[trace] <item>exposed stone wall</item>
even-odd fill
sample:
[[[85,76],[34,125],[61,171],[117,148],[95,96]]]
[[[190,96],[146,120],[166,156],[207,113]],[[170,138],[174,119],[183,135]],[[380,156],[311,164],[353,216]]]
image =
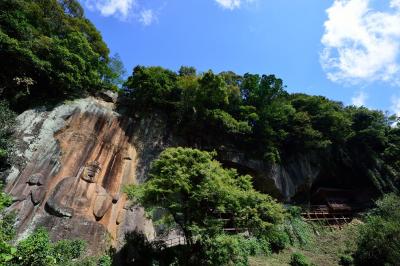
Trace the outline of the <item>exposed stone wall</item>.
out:
[[[155,117],[150,119],[134,121],[123,117],[113,110],[115,104],[90,97],[61,105],[51,111],[39,110],[28,110],[19,116],[16,133],[17,139],[16,160],[7,179],[6,191],[12,195],[15,201],[10,208],[18,211],[18,231],[21,238],[38,226],[44,226],[48,228],[53,239],[70,238],[81,238],[88,242],[92,253],[97,253],[111,244],[118,246],[122,244],[125,233],[132,230],[144,232],[150,238],[154,236],[153,225],[145,217],[141,207],[131,206],[122,192],[123,186],[144,180],[150,162],[165,147],[163,135],[165,131],[161,122]],[[74,208],[73,215],[58,215],[50,211],[48,201],[56,188],[66,195],[64,200],[58,197],[61,205]],[[98,162],[101,168],[95,186],[84,182],[78,184],[84,166],[93,161]],[[94,213],[102,208],[107,209],[102,217],[96,217]],[[71,182],[56,186],[69,177]],[[112,204],[102,204],[107,201],[112,201]]]
[[[231,150],[229,151],[223,151],[219,152],[219,159],[229,167],[234,167],[240,169],[252,175],[254,179],[256,188],[261,191],[265,192],[274,196],[282,201],[290,201],[296,194],[301,193],[309,189],[314,181],[318,178],[321,170],[320,159],[315,156],[310,155],[297,155],[281,164],[271,164],[264,161],[247,158],[246,155],[238,151]]]
[[[49,111],[43,109],[29,110],[18,116],[16,128],[17,147],[13,165],[7,176],[6,190],[15,198],[11,209],[18,211],[18,238],[22,238],[39,226],[47,227],[53,239],[74,238],[84,239],[88,242],[90,254],[96,254],[112,245],[117,248],[122,247],[125,234],[134,230],[144,233],[150,239],[155,235],[152,222],[145,218],[143,209],[139,206],[132,206],[123,193],[123,187],[128,184],[145,182],[151,161],[165,148],[185,143],[172,137],[162,118],[156,114],[134,119],[122,116],[115,110],[115,98],[111,95],[102,99],[90,97],[63,104]],[[317,177],[320,171],[317,159],[309,156],[296,158],[281,165],[269,165],[262,161],[249,159],[241,151],[219,151],[219,159],[229,167],[243,168],[255,177],[257,188],[285,201],[289,200],[300,191],[312,183]],[[85,170],[92,161],[102,169],[96,172],[96,178]]]

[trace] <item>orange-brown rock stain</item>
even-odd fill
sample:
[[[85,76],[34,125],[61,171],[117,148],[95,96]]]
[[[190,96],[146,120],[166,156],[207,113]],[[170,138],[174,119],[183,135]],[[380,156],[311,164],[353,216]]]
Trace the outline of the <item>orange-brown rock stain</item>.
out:
[[[24,220],[20,222],[22,227],[28,225],[36,214],[46,211],[45,204],[57,184],[66,177],[78,177],[80,169],[91,161],[98,161],[102,169],[97,183],[105,188],[108,194],[114,199],[111,207],[101,219],[96,222],[105,226],[115,242],[120,224],[117,224],[117,219],[122,217],[127,199],[123,192],[123,186],[135,183],[135,172],[137,161],[137,155],[135,147],[131,143],[130,134],[132,125],[129,119],[123,119],[108,110],[95,112],[82,112],[77,108],[66,121],[66,126],[56,133],[54,137],[57,141],[57,146],[53,150],[53,154],[48,154],[49,158],[37,158],[26,166],[23,171],[14,182],[8,184],[7,189],[12,195],[22,195],[28,197],[30,187],[26,184],[30,176],[39,172],[44,175],[45,183],[40,187],[46,191],[45,197],[36,207],[28,200],[16,202],[14,208],[22,212],[21,216]],[[89,221],[96,221],[93,211],[94,201],[86,213],[79,214]],[[58,156],[57,168],[51,160],[51,156]],[[87,191],[89,197],[96,191]]]
[[[112,197],[118,198],[117,202],[113,203],[111,207],[104,216],[98,222],[104,225],[115,241],[118,229],[117,222],[118,213],[122,211],[127,198],[121,193],[124,186],[135,182],[136,150],[130,142],[130,138],[126,133],[129,125],[127,120],[111,119],[107,116],[95,114],[75,112],[67,122],[68,126],[57,133],[55,137],[59,143],[61,151],[61,167],[59,172],[49,185],[49,191],[63,178],[70,176],[77,176],[80,168],[90,161],[98,161],[102,168],[99,179],[97,183],[102,185]],[[94,221],[93,205],[85,215],[86,218]],[[93,191],[87,192],[94,193]]]

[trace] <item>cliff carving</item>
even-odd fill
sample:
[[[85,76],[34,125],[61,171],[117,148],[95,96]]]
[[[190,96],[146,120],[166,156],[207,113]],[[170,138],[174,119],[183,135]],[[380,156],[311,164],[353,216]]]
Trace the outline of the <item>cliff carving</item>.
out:
[[[64,238],[81,238],[89,243],[89,249],[94,254],[106,248],[111,244],[118,247],[122,244],[126,232],[137,230],[144,233],[150,238],[154,237],[154,230],[151,222],[144,217],[144,212],[139,206],[131,206],[123,192],[123,186],[144,180],[150,161],[163,149],[164,141],[162,123],[156,118],[136,121],[122,117],[113,110],[115,104],[90,97],[59,106],[51,111],[41,110],[29,110],[19,116],[17,128],[17,158],[7,178],[6,191],[12,195],[14,201],[10,209],[18,211],[18,231],[21,238],[35,228],[42,226],[48,228],[52,238],[56,240]]]
[[[10,209],[18,212],[18,234],[21,239],[37,227],[47,227],[53,240],[82,238],[88,243],[91,254],[97,254],[112,245],[117,248],[123,246],[125,234],[132,231],[138,231],[145,234],[150,239],[155,236],[155,230],[151,222],[144,215],[143,209],[139,206],[131,206],[123,192],[124,185],[145,182],[150,163],[167,146],[185,145],[184,141],[172,137],[162,118],[155,114],[136,119],[125,117],[114,111],[116,98],[109,95],[102,99],[90,97],[63,104],[49,111],[40,109],[26,111],[19,116],[16,132],[17,146],[15,161],[7,177],[6,191],[12,195],[14,201]],[[253,175],[258,189],[271,194],[283,200],[289,200],[305,186],[316,179],[320,169],[311,157],[298,158],[283,165],[268,165],[261,161],[249,159],[239,151],[219,151],[220,159],[226,166],[245,169],[245,172]]]

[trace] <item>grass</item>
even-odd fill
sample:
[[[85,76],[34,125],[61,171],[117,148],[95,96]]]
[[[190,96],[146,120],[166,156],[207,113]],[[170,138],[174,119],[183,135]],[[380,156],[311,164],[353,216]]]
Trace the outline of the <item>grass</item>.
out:
[[[291,255],[295,252],[304,253],[314,265],[327,266],[334,266],[339,265],[339,260],[341,255],[352,253],[356,247],[355,243],[357,234],[357,225],[361,222],[357,220],[353,220],[351,224],[344,225],[342,229],[332,229],[314,224],[312,226],[314,233],[309,243],[302,247],[291,247],[284,250],[279,253],[271,255],[267,257],[263,256],[255,257],[250,257],[250,266],[276,266],[289,265]]]

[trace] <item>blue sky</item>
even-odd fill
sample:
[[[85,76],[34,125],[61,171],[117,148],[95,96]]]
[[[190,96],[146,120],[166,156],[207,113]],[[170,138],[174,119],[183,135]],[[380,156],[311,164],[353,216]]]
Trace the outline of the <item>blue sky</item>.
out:
[[[80,0],[86,11],[86,15],[101,32],[111,51],[120,55],[129,75],[135,65],[157,65],[176,70],[182,65],[194,66],[200,71],[211,69],[216,72],[231,70],[240,74],[246,73],[273,74],[283,79],[289,92],[302,92],[315,95],[322,95],[345,104],[365,105],[370,108],[386,110],[400,115],[400,0],[151,0]]]

